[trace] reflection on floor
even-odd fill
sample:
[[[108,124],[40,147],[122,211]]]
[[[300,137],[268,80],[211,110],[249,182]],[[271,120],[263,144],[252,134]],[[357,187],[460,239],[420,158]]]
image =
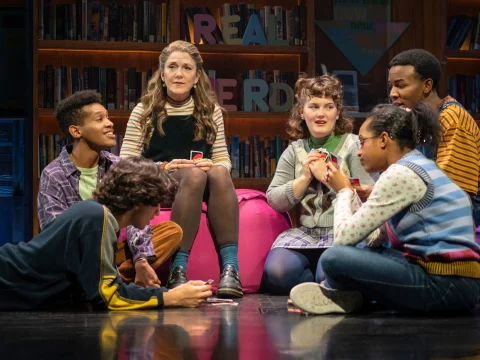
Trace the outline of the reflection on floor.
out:
[[[198,309],[171,309],[164,311],[102,312],[91,313],[57,312],[36,312],[24,313],[0,312],[0,359],[183,359],[289,359],[427,359],[480,358],[480,305],[473,315],[450,317],[400,315],[392,312],[379,310],[347,316],[312,316],[287,312],[287,298],[262,295],[250,295],[239,301],[239,306],[203,306]]]

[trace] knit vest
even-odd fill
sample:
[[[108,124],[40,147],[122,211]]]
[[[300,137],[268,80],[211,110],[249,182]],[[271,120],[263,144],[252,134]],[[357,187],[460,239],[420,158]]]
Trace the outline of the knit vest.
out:
[[[393,247],[402,251],[406,257],[422,262],[448,262],[473,260],[480,261],[480,247],[475,241],[474,227],[471,212],[471,205],[468,195],[441,171],[434,162],[428,159],[417,150],[413,150],[400,159],[397,163],[412,170],[423,180],[427,187],[426,193],[420,201],[401,211],[388,221],[390,241]],[[393,184],[400,191],[409,184]],[[427,272],[443,273],[438,270],[432,271]]]
[[[305,192],[301,201],[300,212],[300,223],[307,228],[322,227],[333,227],[333,215],[334,213],[332,205],[326,209],[322,210],[323,201],[327,201],[331,203],[337,194],[330,190],[320,182],[314,179]],[[347,176],[350,176],[350,171],[344,159],[347,153],[351,148],[358,136],[350,134],[344,134],[336,148],[332,153],[336,156],[338,160],[339,168],[344,171]],[[295,164],[295,178],[301,177],[302,172],[302,163],[310,150],[308,143],[308,139],[301,139],[292,143],[296,155]],[[324,195],[329,198],[325,199]]]

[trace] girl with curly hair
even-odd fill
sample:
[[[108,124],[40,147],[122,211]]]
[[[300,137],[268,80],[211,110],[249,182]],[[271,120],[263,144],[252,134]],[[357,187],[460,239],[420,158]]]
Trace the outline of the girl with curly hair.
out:
[[[179,250],[174,254],[167,287],[174,288],[186,282],[187,261],[200,223],[202,200],[208,203],[208,218],[213,237],[216,242],[222,264],[222,274],[217,293],[221,297],[241,297],[243,294],[238,272],[238,202],[230,174],[231,164],[225,140],[222,110],[217,103],[208,78],[203,68],[203,60],[198,50],[194,45],[184,41],[175,41],[164,48],[159,57],[159,68],[150,81],[140,103],[135,107],[130,117],[120,155],[124,157],[141,155],[157,162],[179,182],[180,187],[172,206],[171,220],[180,225],[183,230],[183,239]],[[200,159],[194,158],[193,154],[200,154]]]
[[[299,227],[290,229],[280,234],[274,243],[265,263],[263,283],[268,292],[287,295],[292,287],[303,282],[320,281],[324,278],[323,272],[318,263],[321,253],[327,248],[333,245],[333,209],[331,205],[336,193],[321,182],[324,176],[328,159],[336,158],[338,165],[349,177],[358,179],[363,184],[374,184],[374,177],[365,172],[356,154],[358,150],[358,136],[351,134],[353,122],[344,115],[342,84],[335,76],[327,74],[319,77],[299,79],[295,86],[296,103],[287,124],[287,132],[294,140],[281,156],[273,179],[267,191],[267,200],[272,208],[281,212],[288,211],[296,205],[299,209]]]

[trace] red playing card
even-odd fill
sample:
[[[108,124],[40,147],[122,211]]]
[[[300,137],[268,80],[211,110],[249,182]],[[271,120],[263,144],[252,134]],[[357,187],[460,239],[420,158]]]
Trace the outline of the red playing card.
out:
[[[203,152],[199,151],[192,151],[194,150],[190,151],[190,160],[199,160],[203,158]]]
[[[332,154],[330,154],[330,160],[333,164],[338,165],[338,160],[336,156]]]
[[[350,184],[353,185],[360,185],[360,180],[357,178],[350,178],[349,181],[350,179]]]

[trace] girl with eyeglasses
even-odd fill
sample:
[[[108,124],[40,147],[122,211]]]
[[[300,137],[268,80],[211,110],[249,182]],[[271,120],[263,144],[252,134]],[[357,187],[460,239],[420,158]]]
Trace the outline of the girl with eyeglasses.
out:
[[[480,246],[475,241],[474,227],[469,196],[430,160],[417,150],[415,146],[426,144],[437,146],[441,136],[441,125],[436,111],[426,103],[418,103],[409,112],[393,105],[377,105],[359,131],[359,135],[362,146],[358,152],[360,161],[367,172],[382,172],[367,201],[362,204],[343,171],[329,164],[323,180],[338,194],[334,202],[334,240],[336,245],[325,252],[320,259],[326,278],[325,282],[302,284],[292,289],[290,296],[294,304],[310,313],[320,314],[352,312],[361,308],[363,299],[373,299],[391,308],[403,311],[430,312],[458,312],[472,310],[480,298]],[[366,237],[368,247],[360,248],[354,246]],[[381,246],[385,238],[389,240],[391,248]]]
[[[321,182],[325,174],[327,159],[335,157],[339,166],[347,176],[359,179],[362,184],[374,184],[374,178],[363,169],[356,154],[358,150],[358,136],[351,134],[352,121],[345,116],[344,111],[342,85],[338,78],[332,75],[324,75],[319,77],[299,79],[295,85],[296,103],[287,124],[287,132],[294,140],[280,157],[274,177],[267,191],[267,200],[271,207],[283,213],[297,206],[299,210],[299,226],[288,230],[279,235],[274,243],[265,263],[263,283],[267,291],[278,294],[288,294],[292,287],[303,282],[324,280],[323,271],[318,264],[321,253],[333,245],[333,226],[334,220],[332,202],[337,193]]]

